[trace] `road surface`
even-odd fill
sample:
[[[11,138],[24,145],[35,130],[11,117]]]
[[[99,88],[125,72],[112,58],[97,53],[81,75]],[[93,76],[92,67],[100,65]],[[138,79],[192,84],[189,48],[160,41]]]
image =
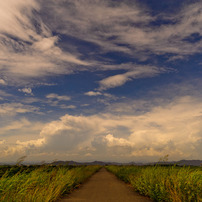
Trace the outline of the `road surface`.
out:
[[[130,187],[123,182],[119,180],[116,176],[111,173],[110,173],[104,168],[103,167],[100,171],[95,174],[85,183],[78,189],[73,191],[72,193],[65,197],[59,200],[58,202],[151,202],[151,200],[145,197],[141,196],[137,193],[133,191],[132,187]]]

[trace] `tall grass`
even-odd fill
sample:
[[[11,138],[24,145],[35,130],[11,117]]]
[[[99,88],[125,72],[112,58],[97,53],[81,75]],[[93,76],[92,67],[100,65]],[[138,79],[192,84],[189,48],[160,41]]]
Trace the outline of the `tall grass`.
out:
[[[112,172],[121,179],[129,183],[133,186],[135,190],[139,192],[140,194],[148,196],[155,201],[163,201],[184,202],[197,202],[202,201],[202,169],[200,168],[181,167],[171,166],[147,166],[143,167],[133,166],[107,166],[107,169]]]
[[[14,173],[10,170],[13,168],[7,170],[0,179],[0,201],[11,202],[15,202],[13,201],[20,202],[45,202],[54,201],[61,197],[64,194],[68,193],[77,186],[85,180],[100,168],[100,166],[81,166],[77,167],[61,166],[43,166],[30,169],[19,169],[18,173]],[[18,168],[16,167],[14,170]]]

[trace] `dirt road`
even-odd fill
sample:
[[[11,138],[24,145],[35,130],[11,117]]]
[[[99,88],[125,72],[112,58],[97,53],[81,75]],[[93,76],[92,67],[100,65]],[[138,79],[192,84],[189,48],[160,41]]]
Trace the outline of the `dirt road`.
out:
[[[58,201],[61,202],[80,202],[78,201],[87,202],[151,202],[151,200],[145,197],[141,196],[133,191],[132,187],[130,187],[123,182],[117,179],[114,175],[110,173],[104,168],[102,168],[99,172],[94,175],[85,183],[78,189],[74,191],[68,196]]]

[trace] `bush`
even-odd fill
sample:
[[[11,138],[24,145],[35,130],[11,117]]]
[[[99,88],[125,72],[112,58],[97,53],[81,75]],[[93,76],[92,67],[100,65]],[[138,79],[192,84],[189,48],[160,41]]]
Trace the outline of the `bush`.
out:
[[[156,201],[178,201],[184,202],[201,201],[202,173],[201,168],[180,167],[172,166],[160,166],[147,166],[143,167],[139,166],[108,166],[107,169],[112,172],[118,177],[124,181],[131,183],[135,190],[139,192],[140,194],[148,196],[152,199]]]
[[[7,170],[4,174],[0,179],[0,201],[6,201],[4,202],[15,201],[23,202],[32,201],[45,201],[47,202],[56,200],[64,194],[68,193],[74,188],[85,180],[100,168],[99,166],[82,166],[76,167],[78,166],[73,167],[65,166],[45,166],[27,167],[27,168],[19,166],[14,166]]]

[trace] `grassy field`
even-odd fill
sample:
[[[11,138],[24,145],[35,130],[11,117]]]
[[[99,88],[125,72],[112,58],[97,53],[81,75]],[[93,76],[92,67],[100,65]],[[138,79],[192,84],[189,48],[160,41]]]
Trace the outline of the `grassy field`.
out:
[[[129,183],[133,186],[135,190],[139,192],[140,194],[148,196],[155,201],[162,201],[185,202],[197,202],[202,201],[202,168],[198,167],[188,167],[166,166],[107,166],[106,168],[113,173],[119,178],[127,183]]]
[[[0,166],[0,201],[11,202],[17,201],[22,202],[32,202],[30,201],[44,202],[55,201],[63,195],[68,193],[74,188],[75,188],[93,174],[100,169],[100,166],[51,166],[46,165],[42,166]]]

